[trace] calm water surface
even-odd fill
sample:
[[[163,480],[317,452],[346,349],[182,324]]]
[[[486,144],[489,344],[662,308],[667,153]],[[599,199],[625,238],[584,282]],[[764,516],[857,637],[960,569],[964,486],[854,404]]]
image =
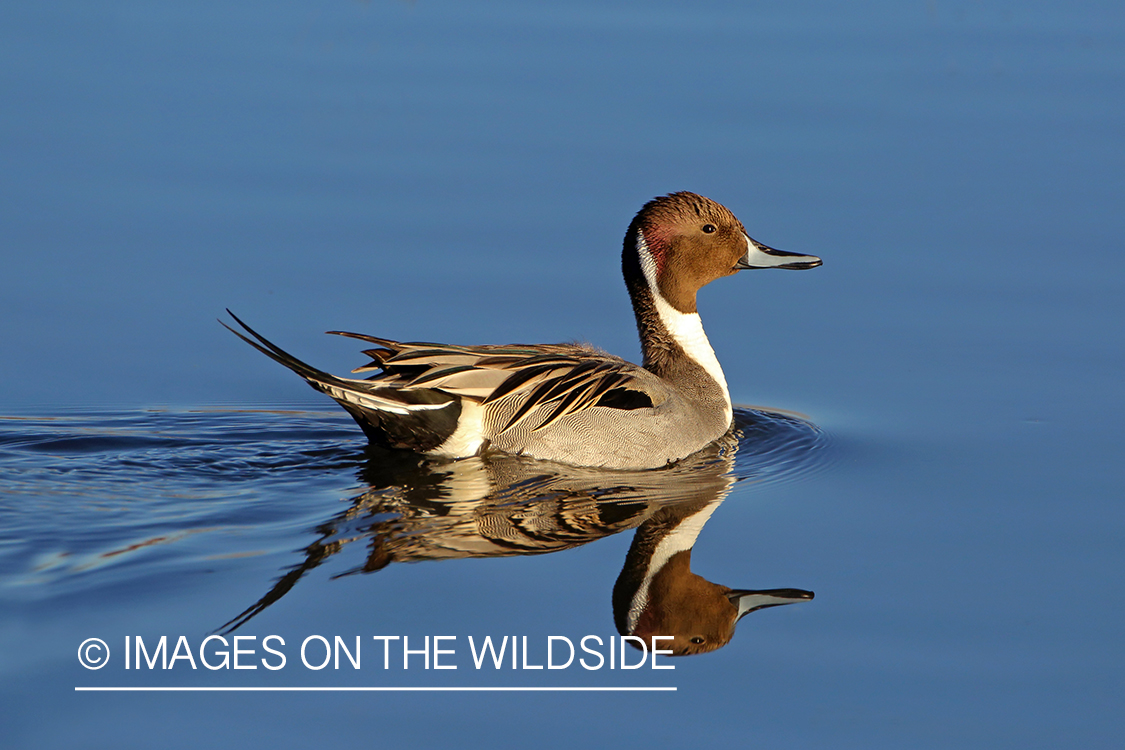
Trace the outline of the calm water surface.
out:
[[[877,3],[758,8],[741,3],[474,3],[325,0],[317,3],[4,5],[0,24],[0,618],[0,747],[188,747],[243,746],[325,743],[495,747],[731,743],[793,748],[1122,747],[1125,532],[1121,376],[1125,368],[1125,213],[1125,15],[1116,3]],[[514,461],[425,462],[368,451],[351,420],[214,322],[226,306],[301,358],[338,373],[364,362],[353,345],[320,335],[331,328],[465,344],[581,340],[636,359],[635,331],[619,271],[620,240],[633,213],[652,196],[684,188],[721,200],[767,245],[822,256],[826,265],[806,273],[744,273],[702,291],[703,320],[741,411],[741,437],[671,471],[606,476]],[[614,589],[648,538],[689,526],[698,532],[689,569],[709,586],[815,591],[815,600],[750,613],[728,645],[659,670],[474,668],[467,637],[528,637],[530,665],[542,663],[548,637],[615,636]],[[124,669],[124,638],[199,643],[229,626],[259,669]],[[677,687],[661,693],[86,693],[74,687],[379,687]],[[454,636],[456,670],[384,668],[375,635]],[[363,669],[301,666],[301,641],[364,636]],[[90,672],[75,657],[85,638],[105,640],[110,664]],[[284,638],[287,666],[271,671],[260,662],[266,635]]]
[[[335,411],[212,411],[90,412],[50,418],[6,418],[0,444],[11,471],[5,525],[6,594],[20,600],[133,585],[147,580],[155,568],[166,567],[171,580],[242,565],[244,557],[280,557],[279,569],[292,569],[280,586],[245,614],[258,613],[287,593],[301,577],[337,554],[351,562],[348,572],[375,572],[392,563],[531,555],[562,551],[639,527],[663,509],[683,510],[703,525],[741,480],[756,485],[810,472],[825,462],[826,440],[814,426],[794,416],[742,409],[737,413],[737,431],[717,445],[664,471],[606,472],[506,456],[460,461],[438,461],[360,446],[350,425]],[[232,625],[215,612],[215,630]],[[589,625],[596,631],[605,618],[595,618]],[[59,526],[75,531],[59,538]]]

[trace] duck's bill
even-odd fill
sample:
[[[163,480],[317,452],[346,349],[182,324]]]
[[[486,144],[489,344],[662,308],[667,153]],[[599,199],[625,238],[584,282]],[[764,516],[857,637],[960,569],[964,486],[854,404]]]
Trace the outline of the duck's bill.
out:
[[[728,598],[738,611],[737,619],[740,619],[751,612],[765,608],[808,601],[814,598],[814,592],[797,589],[774,589],[772,590],[732,590],[726,593]]]
[[[819,257],[778,250],[765,245],[747,236],[747,252],[736,265],[736,269],[741,270],[769,268],[775,268],[795,270],[813,268],[821,265],[822,261]]]

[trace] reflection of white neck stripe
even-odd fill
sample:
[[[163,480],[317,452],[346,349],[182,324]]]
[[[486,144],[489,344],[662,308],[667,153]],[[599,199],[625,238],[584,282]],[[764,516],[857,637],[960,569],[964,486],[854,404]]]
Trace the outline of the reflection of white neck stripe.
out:
[[[669,534],[659,541],[648,564],[645,576],[631,604],[627,617],[627,628],[630,633],[635,632],[639,618],[648,605],[651,582],[673,555],[683,551],[692,549],[700,532],[711,516],[725,498],[733,481],[729,480],[726,490],[721,495],[699,511],[681,521]]]
[[[636,246],[642,271],[653,297],[658,315],[671,336],[693,360],[697,362],[720,386],[726,402],[725,419],[729,422],[733,415],[725,376],[703,329],[700,317],[697,313],[682,313],[671,306],[660,293],[656,278],[657,268],[655,260],[647,245],[642,232],[638,229]]]

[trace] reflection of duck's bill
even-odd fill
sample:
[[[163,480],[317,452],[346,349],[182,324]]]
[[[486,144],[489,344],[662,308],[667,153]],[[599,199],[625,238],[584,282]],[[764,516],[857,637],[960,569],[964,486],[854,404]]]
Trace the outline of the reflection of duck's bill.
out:
[[[737,609],[739,619],[751,612],[765,608],[807,601],[814,599],[814,592],[797,589],[774,589],[770,590],[732,590],[726,593],[731,602]]]

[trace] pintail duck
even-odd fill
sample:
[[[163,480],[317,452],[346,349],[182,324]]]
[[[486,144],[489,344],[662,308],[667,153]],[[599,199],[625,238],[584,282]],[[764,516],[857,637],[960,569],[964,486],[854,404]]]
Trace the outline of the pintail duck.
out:
[[[252,339],[227,326],[235,334],[337,401],[357,422],[373,444],[456,459],[492,450],[575,465],[622,469],[656,468],[689,456],[724,435],[732,424],[732,407],[725,377],[703,330],[696,306],[696,292],[710,282],[741,270],[764,268],[805,269],[822,265],[818,257],[775,250],[750,238],[741,222],[725,206],[691,192],[678,192],[647,202],[633,219],[624,238],[622,268],[636,317],[643,355],[642,367],[582,344],[458,346],[415,342],[406,343],[354,333],[330,331],[375,345],[362,352],[373,360],[353,373],[376,373],[365,378],[341,378],[311,367],[273,344],[231,313],[233,318]]]

